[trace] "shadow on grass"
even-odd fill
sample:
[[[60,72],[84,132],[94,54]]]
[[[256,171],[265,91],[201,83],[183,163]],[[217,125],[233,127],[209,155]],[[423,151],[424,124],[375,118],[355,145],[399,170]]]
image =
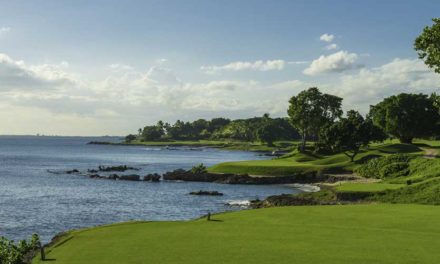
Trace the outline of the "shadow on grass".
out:
[[[360,158],[354,161],[354,163],[358,164],[362,164],[367,162],[372,159],[381,157],[381,155],[371,154],[369,155],[367,155]]]
[[[416,143],[413,145],[415,145],[421,148],[427,148],[436,149],[440,149],[440,146],[433,146],[423,143]]]
[[[225,222],[223,220],[215,219],[212,219],[208,220],[208,222]]]
[[[419,144],[406,144],[396,143],[398,144],[393,144],[386,146],[385,146],[378,148],[378,151],[388,154],[403,153],[413,153],[422,151],[422,150],[419,146]]]

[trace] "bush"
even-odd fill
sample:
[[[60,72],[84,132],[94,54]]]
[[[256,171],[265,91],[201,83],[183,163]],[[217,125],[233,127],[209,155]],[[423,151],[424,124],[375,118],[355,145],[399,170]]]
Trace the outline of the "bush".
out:
[[[362,165],[355,170],[358,175],[365,177],[370,178],[374,178],[397,177],[407,175],[409,171],[408,167],[408,163],[412,158],[411,156],[403,154],[395,154],[369,160],[368,162]]]
[[[29,241],[22,240],[17,243],[4,237],[0,237],[0,264],[23,264],[27,263],[29,256],[32,252],[38,249],[40,245],[40,240],[38,235],[34,234]]]
[[[130,142],[136,140],[137,138],[137,136],[132,134],[130,134],[126,136],[125,139],[126,142]]]
[[[407,162],[394,162],[396,163],[391,163],[387,165],[386,165],[379,170],[380,177],[382,178],[386,178],[395,177],[404,176],[408,175],[409,171],[408,169],[409,165]]]
[[[197,174],[202,174],[207,172],[207,168],[202,164],[204,163],[202,163],[198,165],[193,167],[191,170],[192,173]]]

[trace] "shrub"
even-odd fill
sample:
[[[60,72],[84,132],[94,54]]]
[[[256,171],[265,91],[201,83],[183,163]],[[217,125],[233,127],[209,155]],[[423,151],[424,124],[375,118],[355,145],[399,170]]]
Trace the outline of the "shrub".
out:
[[[408,163],[412,158],[411,156],[403,154],[397,154],[393,155],[390,155],[378,158],[375,158],[370,160],[356,169],[356,173],[357,173],[361,176],[369,178],[373,178],[396,177],[406,175],[408,174]]]
[[[202,164],[204,163],[202,163],[198,165],[193,167],[191,170],[192,173],[197,174],[202,174],[207,172],[207,168]]]
[[[396,163],[391,163],[387,165],[386,165],[379,169],[379,174],[381,178],[386,178],[404,176],[408,175],[409,171],[408,169],[410,165],[406,162],[394,162]]]
[[[38,249],[40,245],[40,240],[38,235],[34,234],[29,241],[25,240],[22,240],[17,243],[4,237],[0,237],[0,264],[23,264],[27,263],[27,259],[29,254],[34,251]]]

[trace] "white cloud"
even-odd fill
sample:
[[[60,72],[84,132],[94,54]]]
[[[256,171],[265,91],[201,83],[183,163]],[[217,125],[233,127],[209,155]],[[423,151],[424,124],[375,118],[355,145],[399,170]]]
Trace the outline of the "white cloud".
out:
[[[0,36],[7,33],[11,31],[11,28],[9,27],[0,27]]]
[[[337,44],[333,43],[328,45],[324,48],[327,50],[332,50],[340,48],[339,47]]]
[[[108,68],[114,71],[126,71],[133,70],[133,67],[129,65],[116,63],[114,63],[109,65],[108,64]]]
[[[332,42],[334,40],[335,36],[332,34],[324,33],[326,34],[324,34],[320,36],[320,40],[326,42]]]
[[[367,113],[370,104],[375,104],[380,101],[385,97],[404,92],[411,93],[423,93],[427,94],[440,91],[440,75],[435,73],[431,70],[420,60],[402,59],[397,58],[388,63],[378,67],[370,69],[360,69],[358,73],[341,76],[338,82],[332,85],[335,88],[333,92],[344,98],[344,103],[348,108],[357,109]]]
[[[274,83],[269,81],[215,79],[201,82],[185,82],[172,69],[156,66],[144,71],[133,68],[118,72],[104,71],[109,76],[96,80],[89,80],[85,77],[74,74],[68,63],[30,65],[1,53],[0,58],[0,119],[2,123],[0,133],[13,133],[78,134],[117,134],[122,135],[135,131],[139,126],[155,122],[160,119],[173,123],[177,119],[190,120],[220,116],[235,118],[257,116],[267,112],[274,116],[285,116],[290,97],[309,87],[318,86],[321,90],[344,97],[344,109],[352,108],[367,111],[370,104],[376,103],[386,96],[401,92],[418,92],[429,93],[438,90],[440,86],[440,75],[433,73],[419,60],[396,59],[376,68],[364,68],[348,73],[327,76],[325,83],[311,83],[298,79]],[[340,71],[341,67],[338,59],[330,59],[338,62],[330,67],[315,63],[313,73],[317,72],[316,68],[323,68],[327,71]],[[350,55],[346,51],[343,56]]]
[[[156,60],[156,63],[160,65],[164,64],[169,61],[165,58],[160,58]]]
[[[285,66],[286,62],[283,60],[269,60],[265,61],[260,60],[253,62],[239,61],[220,66],[202,66],[200,69],[206,73],[215,73],[221,71],[242,71],[247,70],[262,71],[283,70]]]
[[[310,63],[310,61],[289,61],[288,64],[293,65],[299,65],[306,64]]]
[[[330,73],[335,72],[339,73],[348,70],[362,67],[362,65],[356,63],[358,59],[358,55],[355,53],[349,53],[346,51],[341,51],[334,53],[327,56],[323,55],[317,59],[312,62],[309,67],[302,72],[307,75],[315,75],[323,73]]]
[[[67,61],[59,64],[26,65],[24,61],[20,61],[14,60],[7,55],[0,53],[0,91],[19,90],[46,90],[59,89],[71,85],[75,82],[75,77],[64,70],[68,67]]]

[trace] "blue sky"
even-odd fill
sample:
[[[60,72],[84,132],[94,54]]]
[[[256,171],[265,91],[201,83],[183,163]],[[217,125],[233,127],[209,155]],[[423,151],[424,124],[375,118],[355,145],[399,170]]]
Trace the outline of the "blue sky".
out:
[[[433,92],[439,89],[439,77],[424,66],[411,46],[414,39],[440,10],[440,1],[4,1],[0,1],[0,105],[2,124],[0,134],[31,134],[35,133],[77,135],[122,135],[161,118],[172,123],[177,119],[209,118],[219,116],[235,118],[255,116],[268,112],[275,116],[284,116],[289,97],[310,86],[319,86],[323,91],[344,96],[344,109],[355,108],[365,113],[369,106],[384,97],[397,92]]]

